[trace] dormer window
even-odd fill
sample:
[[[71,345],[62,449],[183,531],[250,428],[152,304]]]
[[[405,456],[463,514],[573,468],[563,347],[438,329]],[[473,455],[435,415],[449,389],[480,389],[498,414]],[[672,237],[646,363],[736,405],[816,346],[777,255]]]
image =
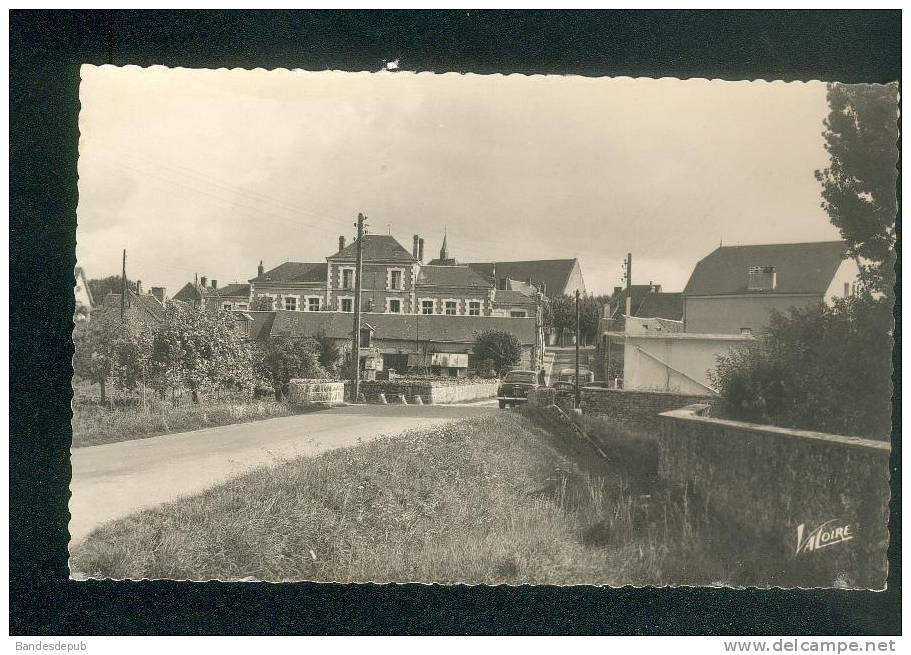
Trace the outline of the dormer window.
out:
[[[771,266],[750,266],[748,273],[748,284],[747,289],[754,291],[770,291],[775,289],[777,281],[775,267]]]

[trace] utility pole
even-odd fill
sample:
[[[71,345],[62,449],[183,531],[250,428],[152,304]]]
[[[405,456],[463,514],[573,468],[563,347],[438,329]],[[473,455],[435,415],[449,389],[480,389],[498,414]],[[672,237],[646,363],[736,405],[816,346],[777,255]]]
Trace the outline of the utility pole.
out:
[[[360,340],[361,306],[362,241],[365,231],[366,216],[359,212],[356,225],[357,229],[356,248],[355,287],[352,350],[352,402],[358,402],[359,392],[360,357],[359,358]]]
[[[575,295],[575,330],[576,334],[575,343],[575,408],[580,407],[581,402],[579,381],[580,347],[580,291],[576,288]]]
[[[127,288],[126,277],[126,248],[123,251],[122,267],[121,290],[121,308],[120,306],[121,321],[123,322],[125,318],[125,301]]]
[[[626,262],[626,271],[625,275],[626,279],[626,288],[627,292],[626,299],[626,308],[625,315],[628,316],[631,314],[631,277],[632,257],[631,253],[628,252]]]

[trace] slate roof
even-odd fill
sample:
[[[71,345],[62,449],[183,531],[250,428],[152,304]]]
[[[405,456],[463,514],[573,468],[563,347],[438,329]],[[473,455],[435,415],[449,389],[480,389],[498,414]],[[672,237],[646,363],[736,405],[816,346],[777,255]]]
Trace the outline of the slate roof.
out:
[[[172,298],[175,300],[192,303],[197,300],[202,300],[205,294],[205,290],[202,287],[198,288],[193,283],[187,282]]]
[[[363,238],[362,258],[366,261],[389,260],[407,263],[413,263],[417,261],[410,252],[406,249],[391,235],[377,235],[367,234]],[[328,258],[334,260],[355,261],[357,248],[356,238],[352,243]]]
[[[523,345],[532,345],[535,340],[535,318],[517,318],[407,314],[364,314],[363,321],[375,329],[374,338],[413,341],[418,338],[422,341],[472,343],[477,333],[487,329],[503,330],[515,334]],[[274,321],[271,327],[271,336],[314,336],[321,333],[333,338],[344,339],[350,338],[353,325],[353,314],[337,312],[312,312],[276,311],[272,312],[249,312],[253,314],[274,314]]]
[[[649,318],[657,318],[668,319],[677,321],[682,320],[684,306],[683,293],[675,292],[677,293],[649,293],[645,295],[633,315],[638,317]]]
[[[259,340],[263,340],[270,336],[275,316],[275,311],[248,311],[243,313],[253,318],[250,329],[249,336],[254,339]]]
[[[494,298],[494,304],[499,305],[535,305],[535,301],[533,297],[521,291],[513,290],[496,290]]]
[[[156,321],[161,320],[164,315],[164,308],[158,300],[152,294],[143,294],[139,295],[131,290],[127,290],[127,301],[130,307],[136,307],[143,310]],[[104,307],[117,307],[120,303],[121,294],[117,293],[109,293],[103,300]]]
[[[530,277],[534,284],[545,283],[548,297],[560,296],[567,292],[566,286],[577,262],[577,259],[558,259],[554,260],[541,260],[502,262],[468,263],[469,267],[489,279],[493,280],[493,270],[495,265],[497,278],[507,277],[527,283]]]
[[[327,274],[327,262],[310,263],[298,262],[286,262],[264,273],[248,281],[252,283],[263,282],[321,282],[325,283]]]
[[[481,287],[491,289],[494,283],[467,266],[441,266],[428,264],[421,266],[417,282],[418,286],[471,287]]]
[[[786,294],[803,293],[824,294],[846,255],[847,247],[843,241],[735,246],[721,246],[697,263],[684,291],[687,296],[716,295],[729,295],[750,293],[773,294]],[[748,291],[748,269],[752,266],[774,266],[776,274],[776,289],[763,291]]]
[[[222,298],[227,297],[249,297],[250,291],[250,284],[241,284],[238,283],[234,284],[229,284],[217,289],[217,295]]]
[[[639,313],[639,309],[647,296],[659,294],[661,286],[652,284],[638,285],[632,284],[628,289],[624,287],[618,291],[616,287],[614,293],[610,300],[611,314],[612,318],[621,317],[626,314],[626,299],[628,295],[631,299],[630,308],[631,315],[636,316],[643,316]]]

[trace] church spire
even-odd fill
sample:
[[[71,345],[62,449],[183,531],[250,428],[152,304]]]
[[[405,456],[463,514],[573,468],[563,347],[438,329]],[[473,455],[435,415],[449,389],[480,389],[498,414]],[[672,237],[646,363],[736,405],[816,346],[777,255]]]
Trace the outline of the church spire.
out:
[[[447,245],[447,232],[444,226],[444,237],[440,251],[440,257],[439,255],[440,260],[449,260]]]

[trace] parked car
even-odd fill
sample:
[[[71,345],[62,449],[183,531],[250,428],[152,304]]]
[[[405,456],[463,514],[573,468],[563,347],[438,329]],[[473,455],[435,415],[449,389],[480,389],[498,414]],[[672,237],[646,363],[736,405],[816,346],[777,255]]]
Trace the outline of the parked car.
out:
[[[510,406],[527,402],[527,398],[529,391],[539,388],[537,375],[534,371],[528,370],[513,370],[506,375],[500,384],[497,393],[497,399],[501,409]]]
[[[579,372],[579,378],[582,386],[586,386],[594,382],[595,379],[594,372],[589,369],[584,367],[580,367]],[[574,383],[575,381],[575,368],[565,368],[560,371],[557,378],[560,381]]]

